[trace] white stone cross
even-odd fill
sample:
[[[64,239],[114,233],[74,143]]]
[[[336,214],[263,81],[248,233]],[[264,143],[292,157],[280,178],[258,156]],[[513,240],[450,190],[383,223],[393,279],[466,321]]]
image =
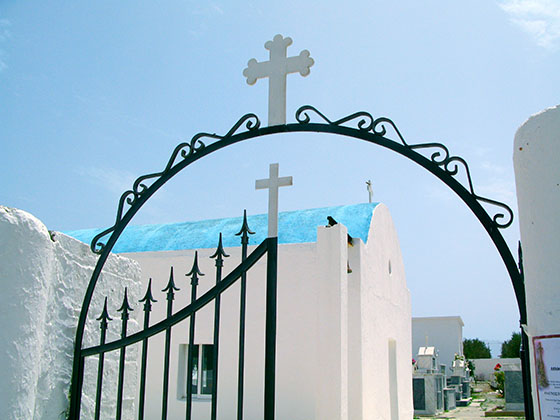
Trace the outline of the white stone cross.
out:
[[[278,233],[278,199],[279,187],[293,185],[293,179],[291,176],[279,178],[279,163],[275,163],[270,165],[269,172],[269,178],[265,179],[257,180],[255,185],[256,189],[269,189],[268,218],[268,238],[277,237]]]
[[[265,43],[265,48],[270,51],[270,60],[265,62],[257,62],[254,58],[248,61],[248,67],[243,71],[243,75],[247,77],[247,83],[250,85],[256,84],[257,79],[269,77],[269,103],[268,126],[286,124],[286,74],[298,72],[303,76],[307,76],[310,72],[310,67],[314,64],[314,60],[310,56],[309,51],[305,50],[301,51],[299,56],[287,57],[287,47],[292,44],[292,39],[278,34],[274,37],[273,41],[269,41]]]

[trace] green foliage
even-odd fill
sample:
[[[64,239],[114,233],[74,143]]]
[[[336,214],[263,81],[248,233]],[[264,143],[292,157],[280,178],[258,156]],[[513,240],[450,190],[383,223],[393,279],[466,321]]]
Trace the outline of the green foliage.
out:
[[[467,359],[491,358],[491,353],[490,349],[487,344],[480,340],[475,338],[476,339],[464,339],[463,344],[463,353]]]
[[[474,363],[470,360],[467,360],[467,367],[469,368],[471,377],[474,378],[475,376],[475,367]]]
[[[498,390],[503,396],[504,392],[505,374],[503,371],[502,371],[498,371],[494,373],[496,381],[496,390]]]
[[[501,348],[501,353],[500,358],[519,358],[520,356],[521,337],[521,333],[513,332],[510,339],[503,342]]]

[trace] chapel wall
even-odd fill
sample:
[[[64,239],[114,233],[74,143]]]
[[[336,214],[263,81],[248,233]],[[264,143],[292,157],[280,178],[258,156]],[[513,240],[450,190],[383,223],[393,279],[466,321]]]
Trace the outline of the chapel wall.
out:
[[[367,244],[363,245],[360,254],[362,271],[360,276],[362,304],[362,321],[363,389],[363,419],[412,419],[413,415],[412,399],[411,332],[411,306],[410,293],[406,285],[406,278],[397,233],[386,205],[380,204],[374,210]],[[390,359],[392,348],[396,350],[396,379],[392,376]],[[393,380],[397,391],[396,395],[390,391]],[[351,259],[355,251],[351,247],[350,251]]]
[[[315,414],[315,395],[318,384],[316,366],[317,359],[325,351],[317,347],[317,287],[323,278],[317,273],[317,259],[316,244],[279,245],[276,388],[277,414],[278,418],[305,419],[313,418]],[[266,256],[248,272],[246,309],[244,419],[262,419],[263,404],[266,270]],[[237,397],[240,281],[222,294],[221,308],[218,404],[218,412],[221,419],[236,419]],[[191,270],[195,250],[132,253],[126,255],[138,260],[142,267],[144,288],[151,277],[154,296],[160,301],[153,306],[152,324],[164,318],[166,307],[165,296],[161,291],[166,285],[169,278],[170,266],[174,267],[175,284],[182,290],[177,292],[174,303],[174,312],[182,308],[190,299],[190,283],[185,274]],[[173,328],[170,365],[169,418],[183,418],[185,410],[185,399],[179,397],[178,373],[181,369],[179,361],[179,346],[188,344],[188,319]],[[150,340],[150,354],[148,362],[148,376],[158,378],[147,384],[146,395],[158,396],[146,401],[146,418],[157,417],[161,412],[161,377],[164,348],[164,338],[157,336]],[[214,303],[196,313],[195,344],[211,344],[213,340]],[[215,285],[214,260],[208,257],[214,253],[215,249],[202,249],[197,251],[200,270],[206,275],[199,279],[198,297]],[[211,405],[209,399],[195,398],[193,402],[193,419],[209,418]],[[223,278],[241,261],[241,247],[225,249],[229,257],[224,260]],[[254,251],[255,246],[250,246],[248,252]]]
[[[372,224],[381,224],[385,227],[371,228],[368,245],[356,238],[354,247],[348,248],[346,227],[341,224],[330,227],[318,226],[317,243],[279,244],[276,391],[276,417],[295,420],[332,418],[341,419],[395,419],[391,412],[389,357],[391,341],[395,344],[396,392],[398,396],[399,420],[412,419],[410,319],[410,299],[397,237],[388,210],[377,205]],[[244,411],[246,419],[262,419],[263,401],[266,260],[261,260],[248,273],[247,304],[246,357]],[[237,378],[239,298],[239,282],[222,294],[221,316],[218,409],[220,418],[235,419],[237,407]],[[159,295],[152,314],[153,323],[165,317],[164,297],[161,291],[168,282],[170,266],[174,266],[176,284],[181,290],[176,294],[174,312],[190,301],[190,286],[185,275],[192,267],[194,250],[128,253],[142,265],[144,288],[150,276]],[[169,408],[170,418],[184,416],[185,401],[178,398],[179,346],[188,344],[188,321],[173,327]],[[196,344],[212,343],[214,304],[210,304],[197,314]],[[198,250],[200,270],[207,275],[199,280],[198,297],[214,285],[214,261],[209,258],[215,249]],[[164,343],[150,338],[149,377],[160,378]],[[147,395],[158,395],[146,403],[146,417],[156,417],[161,409],[161,379],[148,384]],[[210,400],[195,399],[193,403],[193,419],[209,418]],[[224,277],[240,262],[240,247],[225,249],[230,256],[225,260]]]

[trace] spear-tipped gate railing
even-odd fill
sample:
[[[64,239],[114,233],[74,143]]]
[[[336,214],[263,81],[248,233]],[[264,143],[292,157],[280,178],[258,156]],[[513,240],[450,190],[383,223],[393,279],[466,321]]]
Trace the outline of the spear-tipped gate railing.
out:
[[[100,416],[101,398],[103,376],[104,362],[104,352],[99,352],[98,366],[97,383],[96,394],[95,411],[94,416],[95,420],[99,420]],[[107,330],[108,326],[108,322],[112,320],[108,313],[107,304],[107,297],[105,297],[104,306],[101,314],[99,318],[96,319],[100,321],[100,328],[101,332],[100,337],[100,346],[103,347],[105,343]]]
[[[237,419],[241,420],[243,417],[244,367],[245,325],[246,297],[246,272],[241,274],[240,287],[240,312],[239,321],[240,325],[239,332],[239,350],[238,373],[238,384],[237,415]],[[249,234],[255,234],[249,228],[246,216],[246,211],[244,211],[243,223],[240,231],[235,236],[241,236],[242,250],[242,254],[241,259],[242,263],[247,259],[247,248],[249,241]]]
[[[120,347],[119,368],[117,392],[117,397],[116,420],[121,420],[122,416],[123,389],[124,385],[124,376],[125,358],[126,346]],[[121,312],[121,339],[125,338],[127,334],[127,326],[129,318],[129,311],[133,310],[129,304],[128,299],[127,288],[125,288],[124,296],[123,301],[121,307],[116,311]]]
[[[146,372],[147,368],[148,344],[148,337],[142,339],[141,368],[139,392],[138,419],[140,420],[144,420],[145,400]],[[153,297],[151,289],[152,280],[150,277],[147,290],[143,298],[139,300],[140,303],[144,302],[144,319],[143,328],[144,330],[148,329],[149,325],[150,313],[152,309],[152,303],[158,302]]]
[[[171,337],[171,326],[168,326],[165,331],[164,369],[163,371],[162,414],[162,420],[167,418],[168,401],[169,380]],[[173,267],[171,267],[169,280],[167,285],[161,292],[166,292],[167,308],[167,312],[166,319],[168,319],[172,316],[175,291],[181,290],[175,286],[174,280]]]
[[[123,415],[123,396],[127,347],[141,342],[139,390],[138,388],[138,419],[143,420],[145,415],[146,399],[146,380],[148,364],[148,346],[150,338],[161,333],[165,333],[165,339],[163,359],[161,417],[164,420],[168,418],[169,383],[172,330],[175,325],[189,317],[189,328],[187,357],[186,406],[185,419],[192,419],[193,374],[195,349],[196,312],[214,301],[213,328],[211,388],[211,420],[216,420],[217,416],[219,344],[220,338],[220,316],[221,294],[238,280],[240,281],[239,362],[237,388],[237,420],[243,420],[243,403],[245,356],[245,316],[247,271],[267,253],[267,264],[273,266],[267,268],[267,295],[273,292],[273,296],[267,297],[265,367],[265,383],[274,381],[274,361],[267,360],[270,356],[274,357],[275,343],[276,315],[276,272],[277,238],[267,238],[248,255],[249,235],[254,233],[249,228],[245,211],[241,229],[236,235],[241,236],[241,263],[223,278],[224,259],[230,256],[224,252],[221,232],[219,237],[217,250],[209,257],[215,260],[215,285],[201,296],[197,298],[197,289],[200,277],[204,276],[199,267],[198,251],[195,251],[192,269],[185,275],[190,278],[191,290],[190,302],[186,307],[174,312],[173,307],[176,292],[180,290],[176,285],[173,267],[170,268],[169,279],[166,286],[162,291],[167,298],[166,318],[150,327],[150,315],[153,305],[157,301],[152,294],[152,278],[150,278],[145,294],[138,302],[143,304],[143,326],[139,332],[128,335],[128,322],[133,309],[128,297],[128,291],[125,287],[122,303],[117,311],[121,313],[120,338],[110,342],[106,342],[109,323],[112,319],[109,313],[107,297],[105,299],[101,314],[96,320],[100,322],[100,336],[99,345],[82,349],[81,367],[87,357],[98,356],[97,378],[94,415],[97,420],[101,415],[105,353],[119,350],[117,396],[115,418],[121,420]],[[266,393],[274,392],[274,388],[265,387],[265,419],[274,419],[274,403],[267,400]],[[83,384],[83,369],[79,384]],[[275,301],[272,306],[270,300]]]
[[[213,337],[213,363],[212,382],[214,385],[212,389],[211,416],[211,420],[216,420],[217,416],[217,389],[218,367],[219,339],[220,318],[221,300],[221,296],[219,293],[215,299],[215,303]],[[216,273],[216,287],[222,279],[222,272],[225,258],[230,257],[225,252],[223,248],[222,233],[220,233],[218,246],[216,252],[209,257],[215,259]],[[246,211],[244,214],[244,220],[246,217]]]
[[[194,347],[195,325],[196,313],[194,313],[190,316],[189,335],[188,355],[187,372],[189,373],[187,377],[187,389],[186,412],[186,419],[191,419],[192,415],[192,379],[190,376],[193,371],[193,357]],[[192,270],[185,275],[191,277],[191,304],[196,301],[197,288],[198,284],[198,277],[204,275],[200,270],[198,266],[198,252],[195,252],[195,255]]]

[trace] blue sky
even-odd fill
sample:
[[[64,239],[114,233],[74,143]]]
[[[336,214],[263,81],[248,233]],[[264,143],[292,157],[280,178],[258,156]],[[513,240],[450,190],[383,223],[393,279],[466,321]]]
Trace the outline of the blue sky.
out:
[[[119,196],[138,176],[163,169],[174,147],[202,130],[224,134],[244,113],[255,112],[266,122],[268,85],[264,79],[248,87],[242,73],[249,59],[268,60],[263,44],[278,33],[293,38],[289,56],[308,48],[315,63],[309,76],[289,75],[287,107],[289,123],[298,107],[309,103],[334,120],[360,110],[391,118],[409,143],[441,142],[468,161],[477,193],[506,202],[516,210],[512,157],[513,136],[518,126],[531,115],[560,102],[560,3],[556,0],[510,0],[362,2],[228,1],[139,1],[0,2],[0,145],[3,158],[0,203],[34,213],[53,231],[112,226]],[[436,179],[403,158],[374,146],[326,135],[279,135],[230,147],[191,166],[155,196],[133,223],[159,223],[237,216],[246,208],[251,215],[266,212],[267,193],[254,190],[254,180],[266,177],[269,163],[280,162],[280,176],[293,175],[294,187],[281,189],[280,210],[290,210],[367,202],[366,179],[373,180],[374,200],[384,202],[391,210],[399,234],[416,316],[461,315],[465,323],[465,336],[502,341],[517,327],[516,305],[505,269],[487,236],[466,207]],[[503,234],[514,249],[519,236],[516,223]]]

